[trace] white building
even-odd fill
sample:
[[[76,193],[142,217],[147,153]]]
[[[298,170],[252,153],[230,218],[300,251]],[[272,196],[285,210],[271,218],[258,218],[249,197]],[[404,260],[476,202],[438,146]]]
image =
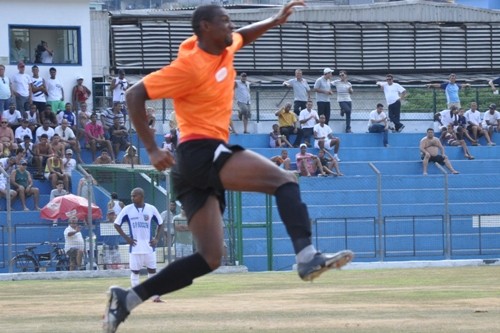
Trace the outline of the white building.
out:
[[[26,73],[31,75],[31,67],[36,63],[40,70],[40,77],[49,78],[49,68],[53,67],[57,68],[57,76],[62,82],[66,101],[71,103],[71,92],[76,82],[76,77],[83,76],[85,85],[92,90],[92,48],[89,5],[89,0],[46,0],[42,1],[24,0],[17,0],[13,1],[0,1],[0,10],[2,17],[0,24],[0,64],[6,65],[6,76],[10,76],[17,72],[17,60],[23,60],[26,64]],[[54,51],[52,63],[40,63],[37,50],[42,41],[47,42],[48,48]],[[15,49],[16,41],[23,50]]]

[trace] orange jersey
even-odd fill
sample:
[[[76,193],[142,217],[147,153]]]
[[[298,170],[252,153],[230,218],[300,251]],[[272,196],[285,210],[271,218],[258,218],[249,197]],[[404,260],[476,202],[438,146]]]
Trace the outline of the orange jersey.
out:
[[[229,125],[232,112],[234,89],[234,82],[236,74],[233,64],[234,55],[243,45],[243,37],[238,33],[233,33],[233,44],[225,49],[221,55],[213,55],[207,53],[198,47],[198,40],[196,36],[192,36],[183,42],[179,49],[178,58],[169,65],[146,76],[143,80],[144,85],[149,97],[153,99],[172,98],[182,142],[195,138],[208,138],[217,139],[227,142],[229,138]]]

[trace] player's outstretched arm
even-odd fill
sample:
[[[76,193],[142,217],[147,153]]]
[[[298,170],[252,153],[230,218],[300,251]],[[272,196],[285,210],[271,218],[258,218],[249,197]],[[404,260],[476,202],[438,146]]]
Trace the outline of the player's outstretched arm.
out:
[[[237,30],[243,37],[244,43],[242,44],[246,45],[253,42],[270,29],[281,24],[285,24],[289,16],[293,13],[294,7],[299,6],[305,6],[305,0],[292,0],[285,5],[284,5],[276,15],[264,20],[248,25]]]
[[[173,157],[168,151],[160,149],[155,142],[154,132],[150,129],[147,115],[145,107],[145,103],[149,98],[144,85],[142,81],[139,82],[126,91],[126,99],[130,118],[138,135],[147,151],[152,165],[157,169],[161,171],[171,167],[175,162]]]

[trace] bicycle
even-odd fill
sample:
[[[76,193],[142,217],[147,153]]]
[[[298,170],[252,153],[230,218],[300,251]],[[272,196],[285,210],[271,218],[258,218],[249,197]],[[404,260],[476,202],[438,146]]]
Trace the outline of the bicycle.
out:
[[[12,266],[14,272],[38,272],[42,267],[44,271],[48,267],[52,267],[55,263],[55,271],[69,271],[69,259],[64,249],[60,247],[58,243],[45,242],[41,243],[40,245],[50,245],[53,249],[49,252],[38,253],[34,250],[39,246],[32,246],[26,247],[24,251],[18,254],[11,259]]]

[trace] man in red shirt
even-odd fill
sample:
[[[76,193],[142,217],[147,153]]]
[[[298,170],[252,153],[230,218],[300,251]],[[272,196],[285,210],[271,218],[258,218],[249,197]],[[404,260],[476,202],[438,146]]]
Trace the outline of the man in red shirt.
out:
[[[105,139],[104,134],[104,130],[102,126],[97,121],[97,116],[94,112],[90,118],[90,122],[85,126],[86,142],[91,151],[92,155],[92,162],[97,158],[95,157],[97,148],[107,148],[107,150],[110,154],[113,161],[115,159],[112,146],[110,141]]]

